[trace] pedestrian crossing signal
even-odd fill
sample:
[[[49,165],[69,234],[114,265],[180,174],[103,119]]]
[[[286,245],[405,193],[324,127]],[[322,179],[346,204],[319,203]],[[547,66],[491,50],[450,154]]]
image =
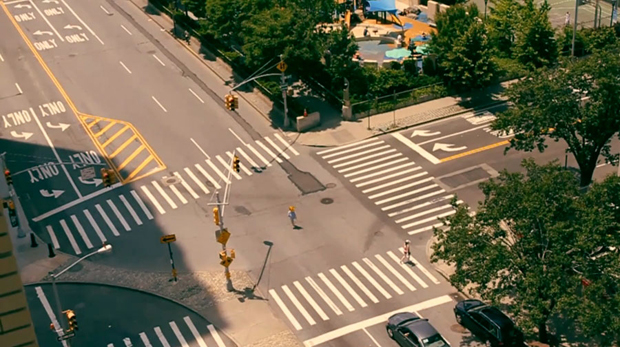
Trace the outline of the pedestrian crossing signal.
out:
[[[109,173],[107,169],[103,168],[101,170],[102,179],[104,186],[105,187],[107,188],[111,186],[112,184],[112,178]]]
[[[239,157],[235,156],[234,155],[233,162],[233,170],[238,173],[239,173],[240,169],[239,164],[240,166],[240,161]]]
[[[225,97],[225,104],[226,108],[232,111],[234,111],[236,108],[235,98],[233,95],[227,94]]]
[[[214,209],[213,207],[213,212],[214,224],[219,226],[220,224],[219,208],[215,207]]]
[[[75,314],[74,311],[70,310],[67,310],[63,312],[65,313],[68,320],[69,326],[69,331],[71,331],[78,330],[77,319]]]
[[[7,168],[4,173],[7,185],[12,185],[13,183],[12,177],[10,172]]]

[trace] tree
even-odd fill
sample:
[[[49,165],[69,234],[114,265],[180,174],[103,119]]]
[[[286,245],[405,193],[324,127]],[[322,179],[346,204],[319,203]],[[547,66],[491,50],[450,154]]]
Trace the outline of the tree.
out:
[[[490,40],[499,55],[505,57],[511,57],[515,38],[516,27],[517,27],[519,18],[520,4],[515,0],[493,0],[490,2],[494,5],[490,9],[490,14],[487,21]]]
[[[568,62],[560,69],[543,69],[510,86],[505,94],[511,105],[507,111],[500,114],[492,124],[492,128],[506,134],[513,131],[515,135],[510,141],[510,145],[506,150],[513,148],[519,150],[530,151],[537,149],[542,153],[547,146],[545,141],[549,138],[555,141],[564,140],[568,147],[567,151],[573,154],[579,166],[581,177],[581,186],[586,186],[590,183],[601,153],[607,161],[616,162],[617,156],[610,153],[609,141],[620,130],[620,98],[616,95],[620,87],[620,55],[604,51],[574,63]]]
[[[470,292],[497,305],[510,300],[506,308],[516,319],[519,325],[526,330],[537,328],[540,341],[548,342],[547,323],[551,315],[558,312],[560,301],[571,286],[570,279],[565,270],[570,268],[571,262],[568,252],[572,247],[577,206],[575,200],[579,194],[576,177],[569,171],[564,170],[555,163],[539,166],[531,159],[522,162],[526,174],[503,171],[499,176],[480,185],[485,197],[479,204],[476,214],[472,215],[467,204],[456,205],[456,196],[452,202],[456,213],[442,220],[446,228],[435,228],[436,243],[432,247],[434,252],[431,258],[433,262],[441,260],[455,266],[455,273],[449,277],[451,283],[460,290],[468,287]]]
[[[456,5],[437,15],[436,21],[437,27],[437,32],[432,34],[430,45],[431,52],[436,54],[438,63],[446,83],[455,89],[478,88],[488,85],[494,76],[496,69],[495,65],[491,59],[491,49],[485,28],[480,19],[477,7],[473,4],[469,6]]]
[[[193,13],[196,17],[200,18],[204,18],[206,14],[206,0],[182,0],[181,2],[184,7],[189,11]]]
[[[325,66],[326,70],[331,77],[331,86],[344,86],[344,78],[348,79],[351,93],[355,95],[362,95],[367,93],[368,89],[368,84],[360,80],[364,74],[358,62],[352,60],[359,48],[353,36],[343,25],[339,30],[333,30],[327,35],[325,53]]]
[[[551,7],[545,2],[539,7],[534,4],[534,0],[525,0],[523,5],[520,9],[514,50],[515,56],[521,64],[532,70],[542,67],[549,66],[553,66],[557,62],[558,52],[557,44],[555,40],[555,32],[549,20],[548,14]]]

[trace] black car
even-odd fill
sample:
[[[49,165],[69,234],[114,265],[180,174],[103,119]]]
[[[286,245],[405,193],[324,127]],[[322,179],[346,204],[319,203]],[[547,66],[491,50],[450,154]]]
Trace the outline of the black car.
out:
[[[402,347],[449,347],[449,344],[426,319],[422,319],[413,313],[404,312],[392,315],[387,322],[386,329],[389,337],[395,340]]]
[[[475,299],[459,301],[455,306],[454,311],[457,322],[472,332],[478,338],[486,342],[486,346],[500,346],[518,347],[528,346],[525,342],[523,333],[518,329],[513,321],[498,309]]]

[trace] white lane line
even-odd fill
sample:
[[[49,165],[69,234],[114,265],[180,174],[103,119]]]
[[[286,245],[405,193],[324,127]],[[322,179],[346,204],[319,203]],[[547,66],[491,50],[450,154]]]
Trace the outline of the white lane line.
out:
[[[349,302],[337,289],[332,283],[323,273],[319,273],[318,276],[325,284],[331,291],[341,302],[348,311],[354,311],[355,309]]]
[[[347,178],[353,176],[372,171],[388,166],[392,166],[395,164],[408,160],[408,158],[404,157],[403,157],[396,160],[392,160],[375,166],[370,167],[357,171],[348,174],[344,174],[343,177]],[[400,152],[394,156],[401,156]],[[415,164],[412,161],[411,165]]]
[[[367,156],[343,163],[337,164],[338,165],[333,165],[334,170],[335,169],[353,164],[367,160],[372,158],[384,156],[391,153],[397,152],[397,150],[393,148],[392,149],[382,152]]]
[[[56,327],[56,332],[59,336],[63,336],[62,328],[58,321],[44,292],[40,286],[36,286],[35,289],[37,296],[44,308],[49,318],[51,323]],[[67,346],[66,342],[63,340],[63,346]]]
[[[146,186],[141,186],[142,191],[144,192],[146,196],[150,199],[151,202],[156,208],[160,214],[165,214],[166,212],[148,189]]]
[[[230,184],[230,182],[227,177],[227,176],[222,173],[215,165],[211,160],[205,160],[206,163],[210,166],[212,170],[214,170],[219,177],[225,182],[228,184]]]
[[[306,280],[310,285],[325,302],[334,312],[334,313],[338,315],[342,315],[343,313],[327,295],[318,285],[311,277],[305,277]]]
[[[424,172],[412,176],[408,176],[403,178],[376,186],[362,191],[365,194],[378,190],[394,185],[402,183],[410,180],[427,174],[428,173]],[[404,173],[408,173],[410,172],[419,170],[420,167],[415,167],[417,168],[414,168],[403,171]]]
[[[0,61],[3,62],[4,62],[4,59],[2,55],[0,53]]]
[[[170,184],[172,185],[169,185],[170,190],[172,191],[183,204],[187,204],[188,202],[182,194],[178,189],[175,184]]]
[[[133,347],[133,345],[130,339],[131,338],[124,338],[123,341],[126,347]]]
[[[118,209],[113,202],[109,199],[108,198],[107,202],[109,206],[112,210],[117,218],[121,223],[125,229],[126,231],[130,231],[131,229],[126,221]]]
[[[336,279],[358,303],[361,307],[367,307],[367,305],[363,300],[353,289],[340,275],[336,270],[332,269],[328,270]]]
[[[192,138],[189,139],[194,143],[194,144],[202,153],[206,158],[210,160],[210,157],[196,141]]]
[[[17,87],[18,92],[20,95],[24,93],[23,92],[21,88],[18,83],[15,83],[16,89]]]
[[[185,171],[190,177],[201,189],[205,194],[208,194],[210,192],[207,188],[195,175],[188,167],[184,168]],[[198,198],[197,196],[196,199]]]
[[[268,137],[264,137],[264,140],[272,146],[278,153],[278,155],[282,155],[285,159],[290,159],[290,156],[283,150],[274,142]]]
[[[366,265],[370,268],[386,283],[394,290],[397,294],[402,295],[405,293],[388,277],[376,266],[367,258],[363,258],[362,260],[366,263]]]
[[[131,193],[133,197],[139,205],[144,213],[147,217],[151,221],[154,217],[144,203],[135,190],[131,190]]]
[[[357,151],[366,148],[378,145],[378,144],[382,144],[385,142],[381,140],[374,142],[366,145],[353,148],[323,156],[321,157],[326,160],[330,158],[336,157],[341,155]]]
[[[350,182],[353,183],[366,180],[366,179],[378,176],[382,176],[386,173],[402,169],[403,168],[414,165],[416,164],[412,162],[409,162],[404,164],[379,171],[352,179],[350,179]],[[368,185],[368,181],[362,184]]]
[[[390,317],[395,314],[401,312],[417,312],[448,303],[453,302],[452,298],[448,295],[444,295],[426,301],[405,307],[358,322],[351,324],[304,341],[304,347],[310,347],[317,346],[340,337],[344,336],[356,331],[383,323]]]
[[[437,184],[433,184],[405,193],[392,197],[380,201],[376,201],[375,204],[378,205],[384,204],[384,203],[400,199],[404,197],[417,194],[417,193],[425,191],[431,189],[436,188],[439,186]]]
[[[366,328],[361,329],[366,333],[366,334],[373,342],[377,347],[381,347],[381,346],[376,340],[366,329]]]
[[[211,335],[215,341],[218,346],[219,347],[226,347],[226,346],[220,336],[215,327],[211,324],[210,323],[207,327]]]
[[[431,209],[425,209],[424,211],[402,218],[395,221],[397,224],[414,219],[429,214],[443,210],[447,208],[451,208],[453,207],[449,204],[444,204],[444,205]],[[461,199],[456,203],[462,203]]]
[[[60,41],[64,42],[65,41],[64,39],[52,25],[47,18],[35,4],[34,1],[30,0],[29,1],[29,2],[35,9],[40,15],[47,24],[60,40]]]
[[[410,199],[391,205],[384,207],[380,210],[385,211],[402,206],[407,205],[414,202],[425,199],[429,197],[444,193],[445,191],[442,189],[436,191],[414,198]]]
[[[119,61],[119,62],[129,74],[132,74],[132,71],[121,61]]]
[[[159,106],[164,112],[167,112],[166,108],[164,108],[164,107],[153,95],[152,98]]]
[[[170,347],[170,345],[164,335],[160,327],[155,327],[154,330],[159,339],[162,344],[163,347]]]
[[[311,325],[316,325],[316,321],[311,317],[307,311],[301,304],[288,287],[289,286],[283,285],[282,288],[283,290],[290,300],[302,315],[308,322]]]
[[[165,192],[162,188],[157,182],[158,181],[151,181],[152,184],[160,194],[168,203],[173,209],[177,209],[177,205],[174,202]]]
[[[400,281],[411,291],[415,291],[417,289],[408,281],[385,260],[380,254],[376,254],[375,256],[380,263],[386,268]]]
[[[321,308],[305,289],[297,280],[293,284],[306,300],[313,308],[317,313],[324,321],[329,320],[329,318]]]
[[[319,155],[326,154],[324,153],[329,153],[340,150],[341,149],[348,148],[365,143],[372,141],[377,141],[377,139],[373,138],[369,138],[371,139],[368,139],[353,143],[337,147],[332,148],[318,152],[316,153]]]
[[[416,268],[417,268],[433,282],[433,283],[438,284],[440,283],[435,276],[430,273],[422,264],[413,257],[410,258],[414,260],[413,261],[414,263]],[[400,246],[399,250],[402,254],[403,251],[403,248],[401,247]]]
[[[356,262],[352,262],[352,265],[379,291],[386,299],[389,299],[393,296],[387,292],[362,266]]]
[[[421,220],[408,224],[400,226],[404,229],[408,229],[408,228],[422,224],[433,221],[437,221],[440,218],[446,217],[451,215],[455,213],[456,212],[455,210],[451,210],[451,211],[438,215],[437,215]]]
[[[185,322],[194,337],[195,341],[197,342],[200,347],[207,347],[207,346],[203,339],[201,335],[198,331],[193,322],[189,316],[185,316],[184,319]]]
[[[272,164],[263,156],[255,149],[249,144],[246,144],[246,148],[247,146],[264,164],[268,166],[272,166]]]
[[[61,0],[61,1],[69,10],[78,20],[82,25],[87,28],[90,33],[103,45],[104,45],[104,43],[92,29],[78,16],[75,12],[65,1],[66,0]]]
[[[125,26],[121,24],[120,26],[130,35],[132,36],[133,35]]]
[[[428,152],[418,145],[417,145],[410,140],[404,137],[402,134],[398,133],[393,133],[392,136],[416,152],[429,161],[434,164],[439,164],[440,160]]]
[[[365,294],[374,303],[378,303],[379,300],[368,289],[348,268],[345,264],[341,268],[349,277]]]
[[[202,103],[204,104],[205,102],[190,88],[188,88],[191,93]]]
[[[261,142],[257,140],[254,142],[259,145],[263,150],[279,163],[280,163],[284,162],[273,152]]]
[[[155,54],[151,55],[163,66],[165,66],[164,62],[159,59]]]
[[[70,243],[76,254],[77,255],[81,254],[82,253],[76,242],[76,241],[71,232],[65,220],[63,218],[59,221]]]
[[[225,167],[229,169],[228,170],[237,180],[241,180],[243,178],[233,170],[232,166],[232,162],[226,162],[220,155],[216,155],[216,159]]]
[[[431,230],[434,228],[439,228],[443,226],[443,223],[439,223],[432,225],[414,230],[408,232],[409,235],[413,235],[419,233],[425,232],[426,231]]]
[[[377,198],[397,192],[406,189],[420,185],[420,184],[428,182],[433,180],[433,177],[430,177],[408,184],[400,186],[389,190],[369,196],[367,197],[372,200],[373,200]],[[411,178],[416,178],[427,174],[427,172],[424,172],[411,176]]]
[[[128,201],[124,196],[125,195],[120,194],[119,197],[128,211],[129,211],[137,225],[142,225],[143,223],[135,211],[131,206]]]
[[[145,347],[152,347],[152,346],[147,336],[144,332],[141,332],[139,335]]]
[[[252,173],[244,164],[240,163],[239,165],[242,170],[248,175],[251,176],[252,174]],[[233,158],[233,154],[231,152],[227,151],[226,153],[228,157],[232,160]]]
[[[189,347],[188,343],[187,342],[180,331],[177,325],[174,321],[170,321],[169,324],[178,340],[181,344],[182,347]]]
[[[100,8],[108,15],[111,15],[111,13],[105,8],[101,5],[100,4]]]
[[[327,163],[331,165],[332,164],[340,162],[346,160],[359,157],[364,155],[386,149],[391,148],[391,146],[389,145],[383,145],[385,146],[376,147],[372,149],[360,152],[335,159],[327,161]]]
[[[260,166],[241,148],[237,146],[236,151],[238,152],[251,164],[253,168],[260,168]]]
[[[95,207],[99,213],[106,223],[108,227],[112,232],[115,236],[120,236],[120,234],[113,223],[112,222],[103,209],[99,204],[96,204]]]
[[[425,207],[435,204],[438,202],[441,202],[447,199],[449,199],[454,195],[445,195],[447,196],[440,197],[424,203],[420,204],[401,210],[394,212],[388,214],[389,217],[393,217],[404,213],[409,212]]]
[[[198,164],[195,164],[195,166],[201,173],[206,178],[211,182],[216,189],[220,189],[221,187],[217,181],[210,175],[209,175],[203,167]]]
[[[346,168],[347,169],[338,170],[339,173],[343,173],[358,169],[367,166],[372,165],[398,157],[403,155],[400,153],[395,153],[395,154],[367,162]],[[404,160],[405,160],[409,159],[405,157],[394,162],[400,162]],[[392,163],[392,162],[391,160],[390,163]],[[345,177],[347,177],[346,174]]]
[[[419,170],[422,168],[418,166],[413,168],[397,172],[389,175],[385,175],[375,179],[358,184],[355,186],[358,188],[364,187],[370,185],[390,179],[396,177],[400,176],[404,174]],[[387,173],[391,171],[395,171],[396,170],[394,167],[393,169],[389,169],[381,171],[384,173]],[[409,166],[414,165],[414,163],[410,163],[405,165],[401,167],[405,167]],[[426,174],[426,172],[423,173]]]
[[[297,321],[288,308],[283,302],[277,293],[273,289],[269,289],[269,293],[279,307],[291,323],[296,330],[301,330],[302,328],[298,321]]]
[[[390,258],[397,264],[402,268],[423,288],[428,288],[428,285],[410,268],[412,267],[407,264],[400,264],[400,259],[402,258],[397,257],[392,251],[388,251],[387,253]]]
[[[52,227],[49,225],[47,225],[46,228],[51,239],[55,250],[60,248],[58,240],[54,232]]]
[[[103,234],[97,223],[96,223],[89,210],[85,209],[84,208],[83,212],[94,230],[100,239],[102,243],[108,242],[106,238]]]
[[[282,138],[279,134],[275,133],[274,136],[281,142],[282,142],[285,147],[285,149],[287,149],[292,153],[297,156],[301,155],[294,149],[292,144],[290,144]]]

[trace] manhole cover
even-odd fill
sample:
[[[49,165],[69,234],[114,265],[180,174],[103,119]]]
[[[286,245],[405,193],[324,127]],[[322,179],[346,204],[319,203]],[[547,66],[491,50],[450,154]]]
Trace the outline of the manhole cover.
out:
[[[463,334],[467,332],[467,329],[465,328],[459,324],[454,324],[450,327],[450,331],[451,330],[454,332]]]
[[[322,204],[326,204],[327,205],[333,203],[334,200],[330,198],[324,198],[320,200]]]
[[[180,180],[176,177],[166,177],[162,178],[162,183],[167,186],[173,185],[180,182]]]
[[[336,184],[334,183],[328,183],[324,186],[326,186],[326,188],[335,188],[336,186]]]

